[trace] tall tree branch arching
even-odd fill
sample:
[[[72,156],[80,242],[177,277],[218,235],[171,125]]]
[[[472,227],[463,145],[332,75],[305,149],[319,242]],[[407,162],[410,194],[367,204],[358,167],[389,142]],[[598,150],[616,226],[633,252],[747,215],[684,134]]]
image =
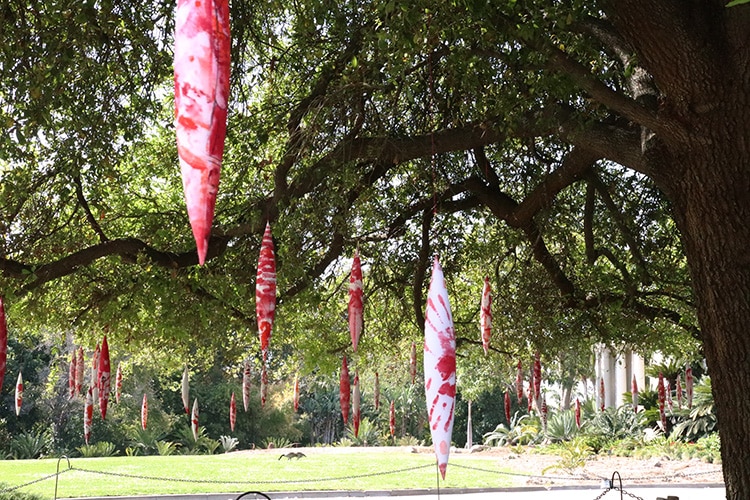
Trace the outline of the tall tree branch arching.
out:
[[[287,131],[288,137],[283,158],[276,169],[275,178],[274,198],[279,199],[284,197],[288,188],[287,176],[290,170],[299,157],[301,148],[304,143],[304,132],[301,126],[302,121],[317,100],[324,96],[333,80],[340,75],[343,68],[361,48],[361,32],[357,32],[358,34],[350,39],[349,43],[332,65],[323,70],[310,92],[290,113],[287,125]]]
[[[646,262],[640,249],[642,245],[637,240],[636,236],[628,226],[621,212],[614,202],[607,188],[595,171],[589,171],[586,177],[587,180],[599,194],[602,200],[613,218],[619,230],[627,244],[634,262],[639,272],[639,277],[646,285],[651,281]]]

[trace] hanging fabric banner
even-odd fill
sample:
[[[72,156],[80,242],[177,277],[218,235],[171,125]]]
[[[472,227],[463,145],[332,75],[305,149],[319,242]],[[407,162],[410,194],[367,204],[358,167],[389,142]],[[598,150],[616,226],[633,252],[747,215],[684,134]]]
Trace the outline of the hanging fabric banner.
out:
[[[482,292],[480,308],[480,327],[481,339],[485,355],[487,355],[489,350],[492,324],[492,313],[491,308],[492,300],[490,283],[488,275],[484,279],[484,283]]]
[[[451,310],[443,273],[437,256],[435,255],[428,294],[425,321],[424,359],[425,392],[430,428],[438,466],[441,476],[445,479],[454,420],[454,412],[456,389],[456,340]]]
[[[275,314],[276,296],[276,268],[274,252],[274,246],[272,238],[270,223],[266,223],[257,267],[256,286],[256,317],[264,366],[267,361],[267,357]]]
[[[206,258],[218,187],[225,142],[229,90],[230,56],[229,0],[178,0],[175,16],[174,57],[174,91],[176,139],[185,199],[190,223],[196,244],[199,264],[203,265]]]
[[[353,350],[356,353],[358,344],[363,328],[363,283],[361,265],[359,254],[355,251],[350,277],[348,311],[349,327]]]

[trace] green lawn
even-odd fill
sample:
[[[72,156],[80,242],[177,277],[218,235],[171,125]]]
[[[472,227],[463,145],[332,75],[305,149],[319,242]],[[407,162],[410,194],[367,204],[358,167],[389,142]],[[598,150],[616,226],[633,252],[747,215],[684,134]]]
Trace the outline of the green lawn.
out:
[[[243,452],[209,456],[154,456],[144,457],[78,458],[70,459],[71,471],[63,458],[59,468],[66,471],[59,476],[57,498],[97,496],[232,492],[240,492],[253,489],[262,491],[431,489],[437,488],[437,476],[433,455],[412,453],[398,449],[339,449],[305,449],[308,456],[299,460],[278,459],[281,451]],[[440,488],[512,486],[513,478],[497,473],[501,470],[498,458],[455,454],[451,456],[445,481],[440,480]],[[26,483],[56,472],[57,459],[13,461],[0,461],[0,482],[7,487]],[[53,499],[55,483],[54,477],[23,488],[22,492],[35,493]],[[482,472],[475,469],[484,469],[498,472]]]

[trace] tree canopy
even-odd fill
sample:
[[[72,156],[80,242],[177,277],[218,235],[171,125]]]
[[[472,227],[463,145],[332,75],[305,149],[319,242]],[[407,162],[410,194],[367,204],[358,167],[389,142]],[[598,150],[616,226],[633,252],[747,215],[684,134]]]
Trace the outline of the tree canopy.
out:
[[[495,299],[493,355],[507,361],[540,349],[547,353],[599,341],[653,348],[670,346],[693,358],[720,327],[710,314],[698,320],[715,284],[709,277],[741,252],[721,236],[702,246],[713,230],[747,216],[747,145],[730,150],[733,137],[748,138],[742,119],[747,100],[729,97],[747,85],[749,6],[726,7],[720,2],[545,1],[355,2],[231,1],[232,71],[227,144],[207,265],[198,267],[181,191],[174,134],[171,86],[172,3],[42,1],[4,5],[0,110],[6,133],[0,138],[0,288],[18,323],[71,330],[84,341],[108,330],[113,345],[175,349],[184,356],[221,349],[239,359],[257,350],[254,309],[255,269],[263,227],[272,224],[278,262],[278,319],[270,345],[314,367],[333,369],[348,346],[346,327],[346,278],[351,255],[359,247],[365,274],[365,326],[360,356],[363,363],[403,356],[410,341],[420,338],[430,258],[439,253],[453,301],[460,356],[479,356],[478,310],[483,275],[490,275]],[[708,178],[708,161],[726,173],[721,184]],[[726,256],[712,271],[709,247]],[[743,228],[731,234],[733,241],[750,241]],[[747,272],[737,270],[740,290],[747,284]],[[719,136],[725,122],[739,134]],[[708,211],[706,200],[725,199]],[[709,355],[709,368],[725,362]]]

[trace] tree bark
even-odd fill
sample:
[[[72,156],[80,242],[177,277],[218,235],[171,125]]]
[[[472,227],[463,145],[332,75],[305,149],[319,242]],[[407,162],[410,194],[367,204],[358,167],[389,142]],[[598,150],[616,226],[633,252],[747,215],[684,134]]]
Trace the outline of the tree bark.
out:
[[[658,119],[679,125],[679,133],[657,137],[644,150],[651,176],[673,205],[675,222],[680,231],[692,279],[705,356],[711,378],[715,409],[719,424],[724,476],[728,500],[738,500],[750,494],[750,317],[750,121],[750,58],[746,46],[750,14],[747,9],[726,9],[723,2],[696,2],[688,5],[675,0],[652,2],[621,0],[611,4],[614,22],[632,45],[652,75],[661,94]]]
[[[676,181],[672,198],[690,269],[697,302],[697,312],[703,335],[704,352],[712,382],[715,409],[719,422],[723,467],[728,499],[746,498],[750,490],[750,336],[747,331],[750,320],[750,205],[750,154],[748,143],[731,136],[732,125],[723,125],[724,138],[715,137],[713,143],[723,147],[708,147],[692,152],[691,159],[685,158],[685,175]],[[750,137],[745,127],[745,138]]]

